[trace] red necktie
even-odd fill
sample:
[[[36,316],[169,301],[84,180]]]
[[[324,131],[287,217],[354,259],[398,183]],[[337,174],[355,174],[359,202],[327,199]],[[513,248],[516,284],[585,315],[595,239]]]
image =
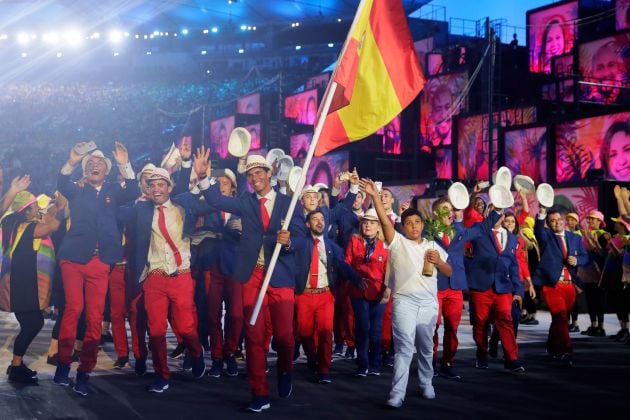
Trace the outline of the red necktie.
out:
[[[502,248],[501,241],[500,241],[498,236],[500,233],[500,229],[493,229],[494,236],[497,248],[499,253],[502,253],[503,249]]]
[[[169,234],[166,225],[165,215],[163,210],[166,206],[159,206],[158,209],[159,210],[158,225],[161,233],[167,242],[173,253],[178,267],[182,264],[182,259],[179,251]]]
[[[562,252],[563,252],[563,256],[566,260],[568,253],[567,247],[565,241],[564,235],[556,235],[561,244]],[[570,280],[570,274],[567,267],[563,263],[563,272],[564,280],[566,281]]]
[[[269,225],[270,218],[266,207],[265,204],[268,199],[264,197],[263,197],[259,200],[260,204],[260,209],[263,226],[263,230],[266,231]]]
[[[448,234],[449,233],[444,232],[443,235],[442,241],[445,247],[448,248],[450,245],[450,238]]]
[[[318,245],[320,241],[319,239],[315,238],[314,241],[311,259],[310,274],[310,289],[316,289],[318,284],[319,268],[319,254]]]
[[[226,224],[226,215],[225,211],[221,211],[221,219],[224,225]]]

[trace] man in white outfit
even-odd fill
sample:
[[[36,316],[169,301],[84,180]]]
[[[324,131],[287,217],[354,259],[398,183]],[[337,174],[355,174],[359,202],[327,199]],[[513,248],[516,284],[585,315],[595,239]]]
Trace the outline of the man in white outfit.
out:
[[[387,405],[396,408],[401,407],[405,397],[409,374],[409,368],[414,352],[417,352],[418,375],[422,396],[427,399],[435,399],[435,392],[432,385],[433,371],[432,363],[433,353],[433,336],[438,314],[437,285],[437,271],[448,277],[452,275],[452,268],[446,261],[448,256],[445,250],[435,243],[422,238],[423,222],[418,211],[412,208],[406,209],[400,217],[404,236],[395,231],[379,198],[375,184],[371,180],[361,179],[360,187],[371,197],[383,228],[384,237],[389,249],[387,281],[393,297],[393,338],[396,351],[394,359],[394,370],[391,389]],[[429,277],[422,274],[424,262],[433,263],[436,268]]]

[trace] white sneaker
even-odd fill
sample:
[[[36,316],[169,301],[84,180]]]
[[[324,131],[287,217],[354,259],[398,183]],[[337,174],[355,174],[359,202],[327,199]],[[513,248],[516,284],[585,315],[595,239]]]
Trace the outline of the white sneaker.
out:
[[[433,386],[432,385],[428,385],[428,386],[422,388],[422,397],[425,399],[434,399],[436,398],[436,394]]]
[[[401,407],[403,403],[403,399],[398,397],[391,397],[386,401],[386,405],[393,408],[399,408]]]

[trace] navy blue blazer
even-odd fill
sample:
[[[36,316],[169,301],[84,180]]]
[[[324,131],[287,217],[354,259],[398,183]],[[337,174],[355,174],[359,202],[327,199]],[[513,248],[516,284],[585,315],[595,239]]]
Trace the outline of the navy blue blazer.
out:
[[[507,245],[503,251],[499,252],[493,231],[489,224],[479,223],[480,235],[472,241],[474,249],[472,260],[467,264],[468,271],[466,272],[469,289],[479,291],[486,291],[493,287],[498,294],[511,293],[522,297],[524,293],[524,287],[520,277],[516,255],[518,244],[517,238],[513,234],[508,232]]]
[[[550,228],[545,227],[545,220],[536,219],[535,224],[535,235],[538,241],[540,248],[540,261],[532,279],[533,283],[537,285],[544,285],[554,287],[562,274],[565,259],[559,239]],[[582,237],[571,232],[565,231],[564,233],[566,238],[568,255],[576,257],[577,261],[577,266],[566,265],[572,280],[579,287],[584,286],[578,276],[578,266],[586,266],[589,262],[589,257],[584,247]]]
[[[438,271],[437,277],[438,281],[438,290],[444,290],[448,289],[457,290],[466,290],[468,287],[466,276],[466,270],[464,264],[464,247],[466,243],[475,239],[482,235],[484,231],[480,225],[485,225],[488,229],[492,229],[501,216],[496,212],[492,211],[483,222],[474,225],[469,228],[465,228],[462,222],[455,222],[453,226],[455,230],[455,234],[448,247],[443,243],[442,238],[435,238],[434,241],[447,251],[448,257],[447,262],[452,266],[452,274],[450,278]]]
[[[141,193],[136,179],[128,179],[124,188],[118,183],[104,182],[99,193],[92,185],[86,184],[82,187],[72,182],[70,176],[59,173],[57,183],[57,188],[68,200],[71,213],[71,225],[65,236],[57,255],[58,260],[63,259],[82,264],[86,264],[94,255],[98,245],[98,252],[100,260],[111,265],[121,261],[123,257],[123,252],[121,232],[117,224],[117,214],[120,206],[133,201]]]
[[[133,273],[134,280],[133,284],[138,284],[141,276],[147,264],[149,247],[151,239],[152,227],[155,210],[155,204],[151,201],[139,201],[135,205],[125,207],[121,209],[120,219],[126,223],[128,227],[128,231],[133,233],[133,249],[128,255],[128,264],[131,268],[131,273]],[[183,236],[190,236],[195,230],[195,223],[197,217],[205,214],[212,209],[203,202],[199,200],[200,196],[190,193],[184,193],[171,198],[172,203],[182,212],[184,220],[183,232]]]
[[[264,245],[265,264],[267,268],[277,242],[277,233],[282,227],[282,222],[288,211],[291,199],[286,195],[276,192],[276,197],[267,232],[263,230],[262,218],[256,193],[244,193],[236,197],[226,197],[221,194],[218,184],[216,183],[202,192],[206,200],[210,205],[241,217],[242,231],[239,251],[233,273],[234,278],[242,283],[248,282],[255,267],[260,249]],[[291,235],[291,248],[282,248],[272,276],[270,284],[274,287],[296,287],[296,276],[295,251],[303,248],[306,240],[306,229],[302,207],[298,204],[295,209],[289,228]]]
[[[335,289],[337,282],[337,276],[340,271],[344,279],[348,279],[358,285],[361,283],[361,277],[350,265],[345,262],[345,255],[343,250],[335,243],[324,235],[324,244],[326,252],[326,261],[328,282],[331,289]],[[309,274],[314,242],[311,236],[307,236],[304,247],[296,253],[296,262],[298,275],[296,283],[295,294],[302,294],[309,279]]]

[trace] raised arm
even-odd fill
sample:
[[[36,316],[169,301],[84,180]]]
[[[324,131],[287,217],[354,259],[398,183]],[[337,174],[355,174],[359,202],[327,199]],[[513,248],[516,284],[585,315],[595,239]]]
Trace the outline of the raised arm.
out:
[[[361,189],[371,198],[375,209],[379,218],[383,231],[385,242],[389,245],[393,241],[395,234],[395,230],[387,216],[386,212],[380,199],[378,193],[375,183],[370,179],[365,178],[361,179],[359,184]]]
[[[11,185],[9,189],[6,194],[2,198],[1,208],[0,211],[0,215],[3,215],[10,206],[13,200],[18,193],[27,189],[30,184],[30,175],[25,175],[21,177],[16,177],[12,180]]]

